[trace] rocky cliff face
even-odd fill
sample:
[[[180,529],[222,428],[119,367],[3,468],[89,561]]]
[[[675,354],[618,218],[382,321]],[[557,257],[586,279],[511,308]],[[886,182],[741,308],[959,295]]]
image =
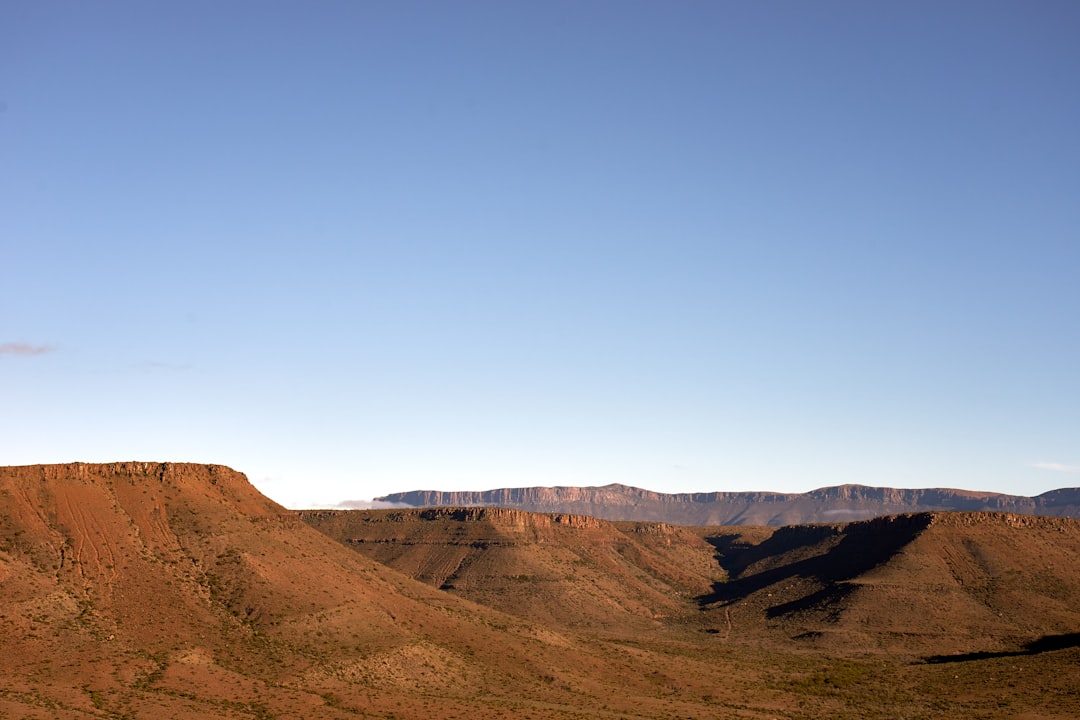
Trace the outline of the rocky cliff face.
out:
[[[548,530],[555,526],[579,529],[599,529],[604,523],[592,516],[557,513],[544,514],[503,507],[470,505],[466,506],[435,506],[419,509],[368,511],[338,510],[302,510],[296,512],[297,517],[310,525],[320,528],[338,528],[357,523],[367,527],[375,525],[402,525],[423,521],[429,522],[440,521],[471,524],[484,524],[507,531]]]
[[[782,525],[867,519],[890,514],[935,511],[999,511],[1030,515],[1080,517],[1080,488],[1055,490],[1036,497],[1029,497],[949,489],[901,489],[848,485],[824,488],[801,494],[761,492],[725,492],[666,494],[615,484],[599,487],[550,487],[508,488],[476,492],[415,491],[388,495],[376,499],[415,507],[466,506],[487,506],[515,508],[532,512],[588,515],[604,519],[662,522],[685,525]]]

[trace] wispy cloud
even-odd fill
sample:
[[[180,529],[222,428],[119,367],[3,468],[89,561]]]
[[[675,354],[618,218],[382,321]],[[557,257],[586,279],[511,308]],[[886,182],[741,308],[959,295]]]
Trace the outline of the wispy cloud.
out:
[[[1070,465],[1066,465],[1058,463],[1034,463],[1030,466],[1039,469],[1059,472],[1076,473],[1080,473],[1080,466]]]
[[[7,343],[0,343],[0,355],[27,356],[43,355],[54,351],[54,348],[47,346],[37,346],[24,343],[19,343],[9,342]]]

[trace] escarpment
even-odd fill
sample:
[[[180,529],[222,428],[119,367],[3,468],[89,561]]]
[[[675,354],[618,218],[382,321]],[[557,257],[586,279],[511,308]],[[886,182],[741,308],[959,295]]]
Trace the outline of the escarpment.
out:
[[[896,514],[937,511],[999,511],[1019,514],[1080,517],[1080,488],[1066,488],[1031,497],[950,489],[905,489],[847,485],[823,488],[805,493],[745,492],[712,492],[665,494],[617,484],[598,487],[544,487],[510,488],[471,492],[415,491],[387,495],[376,499],[415,507],[464,506],[507,507],[542,513],[567,513],[593,516],[610,520],[650,521],[692,526],[729,525],[778,526],[796,524],[851,521]]]

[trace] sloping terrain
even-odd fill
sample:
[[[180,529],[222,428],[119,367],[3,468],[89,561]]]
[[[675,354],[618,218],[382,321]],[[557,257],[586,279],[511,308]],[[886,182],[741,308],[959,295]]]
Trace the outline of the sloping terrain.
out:
[[[884,523],[816,528],[686,528],[598,522],[582,518],[477,511],[361,521],[350,513],[325,515],[325,524],[362,543],[338,543],[255,491],[242,475],[224,467],[165,463],[0,467],[0,718],[476,718],[937,718],[1067,718],[1080,716],[1080,649],[1077,645],[1076,523],[995,515],[913,516]],[[428,583],[416,581],[352,548],[377,545]]]
[[[291,514],[258,494],[242,475],[221,467],[135,463],[100,466],[83,465],[4,469],[0,475],[3,514],[0,518],[0,567],[6,607],[0,631],[5,649],[2,698],[77,712],[187,717],[245,716],[270,706],[302,714],[322,705],[343,678],[374,677],[373,658],[426,657],[433,670],[451,677],[471,671],[450,652],[426,641],[419,630],[428,622],[452,636],[460,630],[433,610],[445,604],[432,593],[307,531]],[[472,623],[467,633],[489,634],[481,623]],[[365,648],[360,660],[355,647]]]
[[[672,703],[697,705],[712,672],[700,659],[672,659],[692,677],[660,701],[649,651],[635,656],[610,647],[576,642],[544,628],[471,603],[412,580],[329,539],[255,491],[242,475],[224,467],[155,463],[0,468],[0,717],[455,717],[517,717],[538,706],[545,717],[588,716],[599,706],[632,703],[641,717],[666,717]]]
[[[307,511],[299,513],[304,522],[372,558],[421,581],[510,614],[559,627],[626,632],[629,626],[639,630],[656,625],[656,621],[695,611],[689,599],[702,594],[723,575],[710,545],[685,529],[656,523],[612,523],[584,516],[538,514],[499,508],[437,508],[424,510],[342,511]]]
[[[751,632],[760,627],[820,648],[861,647],[907,652],[1015,651],[1044,637],[1065,636],[1080,629],[1080,520],[995,513],[921,513],[844,524],[784,527],[748,542],[738,529],[699,530],[717,549],[730,578],[700,600],[718,632]]]
[[[996,513],[921,513],[843,524],[772,527],[683,528],[645,523],[609,523],[580,516],[537,514],[493,508],[433,508],[424,510],[303,512],[304,521],[363,553],[433,585],[519,616],[541,618],[552,627],[622,635],[627,641],[655,635],[657,624],[673,638],[692,630],[709,639],[695,647],[727,668],[757,656],[778,674],[759,669],[764,679],[793,693],[788,717],[844,716],[929,717],[941,716],[1059,718],[1075,716],[1080,700],[1080,521]],[[683,591],[705,580],[696,536],[711,544],[721,575],[708,591],[690,599]],[[644,626],[632,600],[647,602],[645,588],[669,588],[662,617]],[[844,706],[821,711],[832,700]]]
[[[578,514],[611,520],[659,522],[692,526],[742,525],[775,526],[799,524],[844,522],[896,514],[933,511],[997,511],[1046,516],[1080,517],[1080,488],[1054,490],[1035,497],[1027,497],[949,489],[897,489],[849,485],[825,488],[798,494],[759,492],[722,492],[666,494],[615,484],[599,487],[548,487],[508,488],[476,492],[413,491],[388,495],[375,499],[410,507],[469,506],[509,507],[533,512]]]

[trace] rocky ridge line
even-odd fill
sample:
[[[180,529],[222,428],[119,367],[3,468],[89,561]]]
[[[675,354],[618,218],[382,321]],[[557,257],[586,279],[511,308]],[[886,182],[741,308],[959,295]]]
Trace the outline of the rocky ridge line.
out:
[[[1065,488],[1030,497],[942,488],[905,489],[849,485],[823,488],[805,493],[727,492],[665,494],[617,484],[598,487],[547,487],[509,488],[471,492],[415,491],[386,495],[375,500],[419,507],[455,507],[484,506],[513,508],[532,512],[588,515],[604,519],[661,522],[683,525],[781,525],[861,520],[887,515],[936,511],[1003,512],[1025,515],[1080,517],[1080,488]]]

